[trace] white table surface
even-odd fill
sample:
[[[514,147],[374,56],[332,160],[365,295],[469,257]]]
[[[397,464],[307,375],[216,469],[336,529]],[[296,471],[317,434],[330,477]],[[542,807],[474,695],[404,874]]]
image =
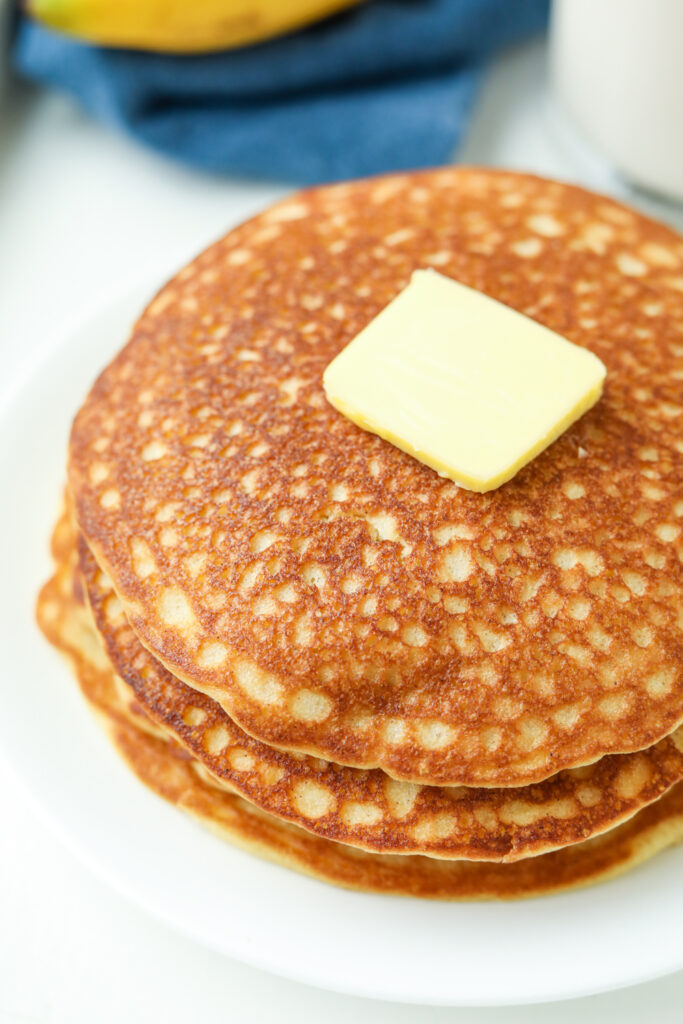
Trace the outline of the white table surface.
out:
[[[332,995],[269,976],[227,960],[180,937],[132,907],[84,869],[45,827],[0,751],[0,1022],[68,1022],[74,1024],[181,1022],[230,1018],[249,1024],[276,1020],[285,1024],[322,1018],[329,1024],[355,1019],[356,1024],[411,1021],[480,1024],[553,1024],[656,1020],[661,1024],[682,1020],[683,974],[616,993],[551,1006],[489,1010],[420,1009]],[[0,100],[0,388],[9,381],[42,338],[89,306],[154,269],[172,271],[230,226],[287,191],[272,184],[256,184],[203,175],[182,169],[99,127],[62,97],[15,85]],[[490,71],[461,160],[511,166],[580,181],[597,188],[624,194],[624,185],[554,117],[546,95],[543,45],[534,43],[505,54]],[[683,211],[666,209],[641,196],[635,202],[681,226]]]

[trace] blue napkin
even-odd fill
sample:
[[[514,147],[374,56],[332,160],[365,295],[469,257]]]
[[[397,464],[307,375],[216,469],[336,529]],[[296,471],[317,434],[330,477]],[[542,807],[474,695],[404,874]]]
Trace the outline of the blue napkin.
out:
[[[498,49],[544,27],[548,0],[372,0],[307,29],[253,47],[198,56],[172,56],[96,47],[75,42],[24,19],[19,20],[13,48],[14,63],[20,74],[71,93],[92,115],[134,136],[163,153],[205,170],[308,183],[355,177],[378,172],[439,164],[451,159],[465,129],[485,60]]]

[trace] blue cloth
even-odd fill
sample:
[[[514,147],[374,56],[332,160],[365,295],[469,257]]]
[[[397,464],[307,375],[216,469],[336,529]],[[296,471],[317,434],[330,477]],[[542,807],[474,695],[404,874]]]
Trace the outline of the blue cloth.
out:
[[[305,183],[349,178],[378,172],[439,164],[451,159],[465,129],[485,60],[496,50],[544,27],[548,0],[371,0],[309,28],[256,46],[200,56],[172,56],[96,47],[75,42],[21,18],[12,48],[15,66],[21,74],[71,93],[92,115],[133,135],[158,150],[202,169]]]

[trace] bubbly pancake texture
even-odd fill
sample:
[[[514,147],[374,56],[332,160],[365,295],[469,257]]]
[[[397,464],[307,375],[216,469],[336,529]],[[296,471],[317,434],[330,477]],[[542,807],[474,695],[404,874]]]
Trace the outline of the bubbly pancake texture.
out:
[[[683,728],[642,753],[608,756],[589,766],[562,772],[537,785],[518,788],[431,787],[393,780],[379,769],[367,770],[344,767],[310,756],[275,750],[242,731],[215,701],[178,680],[143,648],[127,621],[118,598],[81,538],[79,564],[94,620],[116,673],[132,688],[141,707],[220,782],[269,813],[328,838],[377,852],[420,853],[441,858],[510,862],[584,840],[619,824],[683,779]]]
[[[683,242],[675,233],[617,204],[574,187],[510,173],[454,168],[304,191],[231,232],[182,271],[147,307],[125,349],[101,375],[76,419],[70,445],[70,484],[80,528],[121,598],[128,620],[145,645],[179,678],[212,697],[248,732],[272,745],[431,784],[524,785],[611,753],[635,751],[658,741],[683,721],[681,570],[683,500],[681,386],[683,367]],[[511,481],[484,496],[460,489],[391,445],[355,426],[326,403],[320,379],[327,364],[408,282],[414,269],[430,266],[515,308],[595,353],[608,367],[604,395],[597,405]]]
[[[427,857],[368,853],[319,837],[270,816],[224,788],[211,783],[210,777],[183,749],[148,722],[133,698],[130,688],[118,681],[107,659],[74,582],[73,568],[60,552],[61,540],[68,540],[68,528],[63,522],[55,537],[55,552],[61,560],[54,577],[42,588],[37,607],[38,622],[46,636],[71,662],[83,693],[129,766],[154,792],[199,819],[230,842],[274,862],[325,881],[356,890],[406,896],[447,899],[513,899],[540,895],[607,879],[629,869],[683,838],[683,785],[676,786],[669,793],[619,827],[575,847],[506,865],[438,860]]]
[[[674,790],[621,826],[608,833],[575,847],[505,865],[458,861],[441,861],[426,857],[367,853],[317,837],[265,814],[237,796],[218,790],[200,779],[184,759],[173,760],[179,750],[117,723],[113,736],[115,744],[141,780],[160,795],[198,818],[234,844],[282,865],[328,882],[354,890],[385,894],[451,900],[518,899],[544,895],[604,881],[628,871],[683,839],[683,785],[679,784]]]

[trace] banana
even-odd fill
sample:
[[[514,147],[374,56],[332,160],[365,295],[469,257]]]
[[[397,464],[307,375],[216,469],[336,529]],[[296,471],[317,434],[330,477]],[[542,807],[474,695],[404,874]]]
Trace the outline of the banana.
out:
[[[62,0],[24,0],[27,12],[47,27],[98,45],[181,54],[215,51],[249,45],[296,29],[361,1],[359,0],[63,0]]]

